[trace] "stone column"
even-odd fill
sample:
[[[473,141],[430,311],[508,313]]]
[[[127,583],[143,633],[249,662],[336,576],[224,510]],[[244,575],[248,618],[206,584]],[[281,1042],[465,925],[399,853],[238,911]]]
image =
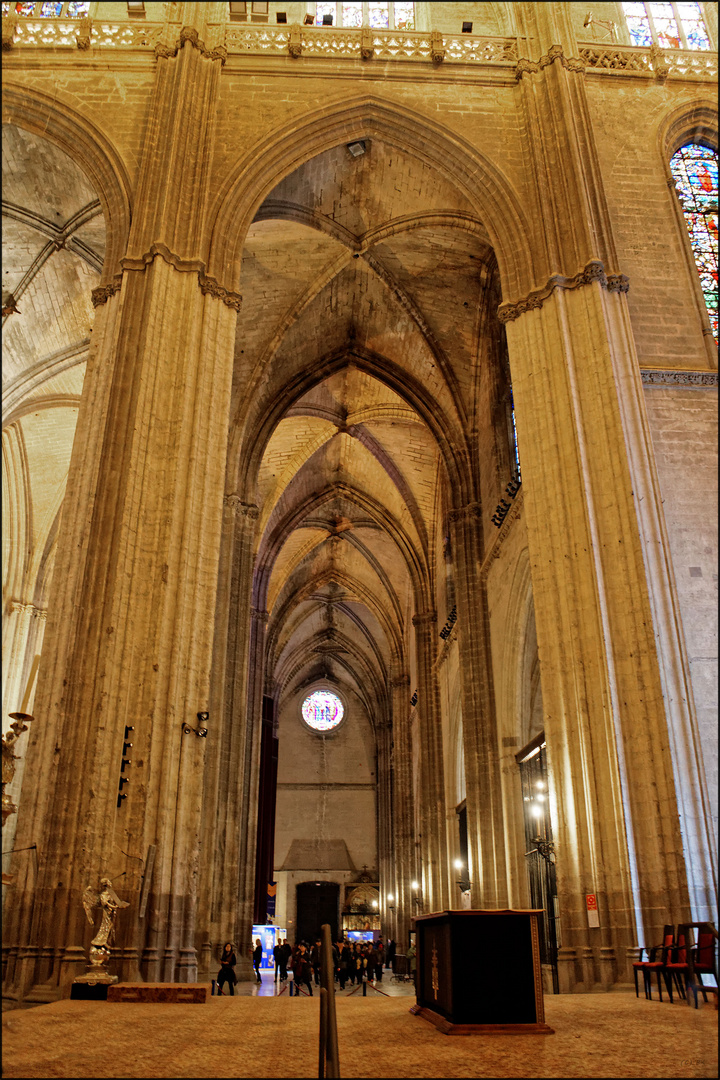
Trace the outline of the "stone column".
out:
[[[395,938],[399,952],[403,952],[407,944],[411,918],[414,914],[411,883],[418,871],[415,864],[414,809],[412,759],[412,745],[410,723],[410,680],[408,674],[398,673],[392,680],[392,730],[393,736],[392,759],[392,815],[394,862],[395,930]]]
[[[437,616],[434,611],[415,615],[412,621],[415,629],[418,690],[418,710],[420,725],[420,801],[422,880],[424,912],[448,909],[449,905],[449,873],[447,843],[441,711],[434,663],[437,650]]]
[[[41,797],[24,801],[17,827],[25,843],[38,843],[39,875],[19,874],[9,906],[19,942],[26,948],[21,979],[26,989],[35,979],[32,949],[48,945],[63,949],[58,979],[63,993],[76,972],[75,950],[87,945],[91,933],[82,906],[83,891],[103,874],[116,878],[116,889],[132,906],[120,913],[117,946],[130,966],[144,944],[154,959],[146,971],[150,977],[194,979],[194,937],[205,739],[183,732],[183,723],[197,728],[196,712],[207,710],[236,314],[239,298],[205,277],[201,258],[214,118],[222,51],[208,52],[195,27],[188,25],[174,44],[157,47],[158,67],[136,193],[134,222],[122,276],[93,294],[98,309],[58,543],[56,578],[36,699],[37,731],[28,754],[26,779]],[[144,857],[151,842],[157,851],[147,913],[139,918],[138,897]],[[117,804],[125,726],[132,726],[128,798]],[[205,5],[185,5],[190,16]]]
[[[265,688],[265,659],[268,612],[251,609],[248,660],[248,673],[243,754],[242,791],[242,804],[239,826],[240,838],[238,891],[236,901],[236,937],[238,948],[238,961],[237,972],[239,978],[252,978],[251,948],[255,885],[262,712],[262,701]]]
[[[388,893],[395,898],[394,851],[392,821],[393,804],[392,781],[392,726],[388,720],[378,719],[375,724],[375,730],[377,753],[377,835],[381,926],[386,938],[394,934],[394,912],[389,910]],[[396,906],[393,898],[392,907]]]
[[[480,505],[474,504],[450,511],[449,516],[457,598],[468,836],[472,907],[507,908],[508,896],[499,754],[485,583],[479,572],[482,549],[482,522]]]
[[[521,300],[507,298],[497,313],[507,325],[536,616],[549,765],[555,802],[553,813],[564,952],[575,950],[575,967],[588,978],[587,947],[606,963],[613,948],[619,965],[637,939],[660,940],[663,925],[689,917],[688,866],[697,866],[696,892],[707,902],[712,874],[703,814],[703,785],[682,646],[637,359],[624,295],[631,283],[619,271],[580,61],[567,5],[518,4],[527,47],[539,60],[521,59],[517,69],[539,228],[533,239],[536,283]],[[588,928],[584,893],[597,893],[600,928]],[[682,804],[685,851],[678,809]],[[571,150],[566,132],[575,133]]]
[[[254,857],[254,846],[245,836],[248,827],[249,795],[245,787],[247,740],[252,734],[252,724],[240,719],[248,716],[248,660],[251,632],[251,601],[253,554],[258,515],[257,506],[243,503],[238,494],[230,493],[224,497],[224,520],[213,658],[214,679],[211,694],[211,727],[217,722],[217,739],[209,744],[206,763],[202,870],[203,887],[199,928],[204,941],[209,941],[215,949],[230,939],[239,948],[238,932],[240,881],[246,871],[241,853],[247,841]],[[241,965],[248,958],[239,955]],[[248,928],[253,920],[250,909]],[[248,911],[241,916],[247,922]]]

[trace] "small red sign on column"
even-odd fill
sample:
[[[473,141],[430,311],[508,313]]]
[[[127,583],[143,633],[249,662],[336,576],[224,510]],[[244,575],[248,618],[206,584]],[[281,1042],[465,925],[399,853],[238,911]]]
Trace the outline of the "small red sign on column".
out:
[[[586,906],[588,918],[588,927],[599,927],[599,915],[596,894],[586,894]]]

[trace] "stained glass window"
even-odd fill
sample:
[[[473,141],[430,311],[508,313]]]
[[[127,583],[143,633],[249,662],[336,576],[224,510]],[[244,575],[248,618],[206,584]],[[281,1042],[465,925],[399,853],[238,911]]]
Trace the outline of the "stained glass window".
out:
[[[85,2],[71,3],[73,2],[67,4],[67,15],[70,17],[80,17],[88,14],[90,6],[90,2]]]
[[[315,731],[324,732],[331,730],[339,725],[343,717],[344,711],[342,703],[337,696],[328,691],[314,691],[302,704],[302,714],[306,724]]]
[[[375,29],[389,28],[389,3],[381,3],[371,2],[369,5],[369,25]]]
[[[11,8],[17,14],[25,17],[46,18],[58,18],[63,17],[80,18],[89,14],[90,2],[73,2],[69,3],[57,2],[47,2],[43,3],[2,3],[2,15],[9,14]]]
[[[415,4],[409,0],[401,0],[397,2],[390,0],[348,0],[348,2],[332,2],[332,0],[317,0],[315,7],[315,25],[323,26],[323,16],[332,16],[332,25],[336,27],[353,28],[368,26],[379,29],[415,30]]]
[[[44,17],[59,18],[62,12],[62,3],[43,3],[41,6],[40,16]]]
[[[35,3],[16,3],[15,10],[18,15],[25,16],[33,16],[35,7]]]
[[[689,144],[678,150],[669,163],[688,230],[714,337],[718,340],[718,160],[716,152],[704,146]]]
[[[363,14],[362,7],[362,3],[357,0],[355,2],[347,3],[343,3],[342,8],[342,25],[345,27],[354,28],[361,27]]]
[[[2,15],[8,15],[10,11],[10,3],[8,2],[3,2],[2,5]]]
[[[710,50],[712,46],[704,22],[700,2],[673,2],[655,3],[625,2],[622,4],[632,44],[646,47],[655,44],[662,48],[678,48],[700,50]]]

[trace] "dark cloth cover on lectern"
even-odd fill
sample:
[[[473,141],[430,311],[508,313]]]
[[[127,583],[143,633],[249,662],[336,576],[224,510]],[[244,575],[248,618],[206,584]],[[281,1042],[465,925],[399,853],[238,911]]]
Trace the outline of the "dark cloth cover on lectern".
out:
[[[480,1028],[519,1025],[528,1030],[551,1032],[545,1023],[539,949],[538,921],[544,912],[535,910],[460,910],[435,913],[416,917],[417,951],[417,1005],[413,1011],[431,1012],[425,1016],[448,1033],[457,1025]]]

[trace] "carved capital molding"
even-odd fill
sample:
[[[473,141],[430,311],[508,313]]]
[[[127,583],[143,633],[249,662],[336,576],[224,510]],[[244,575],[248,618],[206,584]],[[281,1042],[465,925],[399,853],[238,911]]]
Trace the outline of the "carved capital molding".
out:
[[[223,66],[227,59],[227,50],[224,44],[217,44],[212,49],[208,48],[204,41],[200,39],[197,29],[193,27],[182,27],[178,38],[174,46],[169,46],[163,43],[157,43],[154,50],[156,59],[169,59],[175,57],[182,48],[186,42],[210,60],[219,60]]]
[[[92,19],[86,18],[79,23],[76,38],[77,48],[82,51],[88,50],[91,46],[92,28]]]
[[[198,276],[201,293],[204,295],[210,295],[220,300],[227,306],[239,312],[241,310],[242,296],[238,293],[233,292],[220,285],[217,280],[206,275],[203,271],[199,271]]]
[[[476,519],[482,517],[482,508],[480,503],[474,502],[462,507],[451,509],[448,515],[448,519],[451,524],[456,524],[462,521]]]
[[[293,24],[290,28],[288,44],[288,50],[290,57],[298,59],[302,54],[302,33],[299,24]]]
[[[362,60],[371,60],[374,56],[375,50],[374,46],[373,33],[370,27],[363,27],[361,31],[361,46],[360,51]]]
[[[408,687],[410,684],[410,679],[408,674],[404,674],[391,679],[391,686],[395,689],[400,689],[404,687]]]
[[[674,386],[699,387],[717,389],[718,385],[718,372],[709,370],[646,369],[641,369],[641,376],[643,385],[652,386]]]
[[[106,285],[97,287],[91,291],[91,298],[94,309],[105,303],[116,293],[120,291],[122,283],[122,275],[117,275],[112,282]]]
[[[574,58],[566,58],[561,45],[552,45],[546,55],[540,57],[539,61],[534,61],[521,58],[516,65],[515,74],[516,80],[520,81],[524,74],[536,73],[558,60],[565,69],[580,74],[584,74],[585,66],[582,60]]]
[[[2,16],[2,51],[9,51],[13,46],[17,21],[17,15]]]
[[[229,507],[233,515],[246,517],[251,520],[256,520],[259,515],[259,507],[254,504],[246,504],[239,495],[232,493],[225,495],[223,501],[225,506]]]
[[[446,51],[442,34],[438,31],[433,31],[430,36],[431,56],[433,64],[438,65],[444,61],[446,56]]]
[[[220,300],[227,306],[239,312],[241,308],[242,298],[240,294],[227,289],[214,278],[207,275],[202,260],[185,259],[173,252],[163,242],[154,242],[147,251],[140,256],[127,256],[120,261],[123,271],[144,271],[158,256],[179,272],[188,273],[197,273],[200,290],[203,295],[210,295]],[[121,285],[122,275],[118,275],[113,284],[95,289],[92,293],[94,306],[104,303]]]
[[[263,625],[267,624],[269,620],[269,614],[267,611],[253,608],[250,609],[251,619]]]
[[[417,627],[435,625],[437,622],[437,612],[432,611],[430,612],[418,613],[412,617],[412,624]]]
[[[152,264],[158,255],[167,263],[180,272],[204,272],[204,265],[201,260],[186,259],[171,251],[163,242],[153,242],[148,250],[139,257],[128,256],[121,260],[121,267],[125,270],[131,270],[144,271],[148,265]]]
[[[590,260],[583,270],[571,277],[558,274],[552,275],[543,288],[530,292],[527,297],[513,303],[504,303],[499,306],[497,312],[498,319],[503,323],[515,320],[527,311],[539,309],[556,289],[573,289],[596,282],[610,292],[627,292],[629,288],[629,278],[621,274],[606,274],[603,263],[599,260]]]
[[[16,613],[20,615],[29,615],[34,618],[38,618],[42,620],[47,620],[47,610],[38,608],[31,602],[28,603],[12,600],[9,606],[10,613]]]

